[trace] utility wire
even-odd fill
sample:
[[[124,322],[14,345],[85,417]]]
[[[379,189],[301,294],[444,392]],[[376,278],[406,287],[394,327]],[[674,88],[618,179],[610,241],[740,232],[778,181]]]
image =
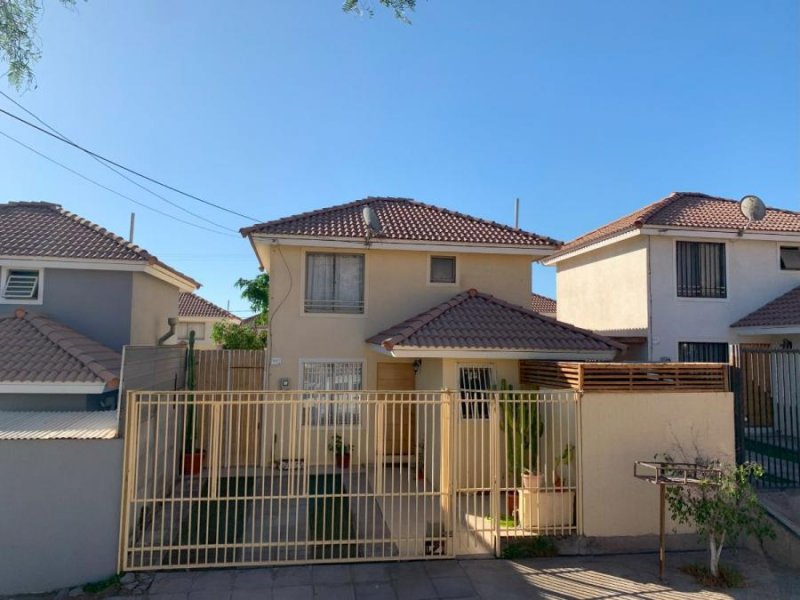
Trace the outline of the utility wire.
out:
[[[165,212],[141,202],[92,179],[52,158],[42,153],[21,141],[0,130],[0,135],[27,149],[42,158],[99,187],[109,192],[125,199],[135,204],[143,207],[174,220],[209,232],[228,237],[233,237],[238,238],[239,236],[232,233],[227,233],[190,222]]]
[[[105,162],[96,156],[90,155],[93,160],[105,167],[139,188],[184,212],[198,219],[224,230],[236,234],[236,230],[221,225],[212,220],[195,213],[161,195],[128,176],[118,169]],[[73,142],[63,134],[25,107],[1,90],[0,94],[39,122],[53,132],[60,138],[65,141],[72,144]]]
[[[89,155],[97,158],[130,173],[174,192],[218,209],[249,220],[252,222],[261,222],[262,220],[243,214],[206,200],[157,180],[105,157],[86,148],[59,135],[53,133],[4,109],[0,108],[0,112],[12,118],[49,136],[73,147]]]

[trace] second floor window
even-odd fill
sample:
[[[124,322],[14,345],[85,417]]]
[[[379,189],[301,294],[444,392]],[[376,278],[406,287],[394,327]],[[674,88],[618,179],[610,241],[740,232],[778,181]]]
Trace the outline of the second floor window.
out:
[[[780,266],[781,270],[800,270],[800,248],[796,247],[780,247]]]
[[[304,305],[306,313],[364,313],[364,254],[307,253],[306,258],[306,279]]]
[[[456,283],[456,258],[447,256],[432,256],[430,260],[430,283]]]
[[[40,300],[40,270],[35,270],[7,268],[3,268],[1,273],[2,277],[0,283],[1,295],[2,299],[8,301],[15,301],[28,302]]]
[[[692,242],[678,241],[676,245],[677,293],[678,297],[715,298],[727,298],[725,243]]]

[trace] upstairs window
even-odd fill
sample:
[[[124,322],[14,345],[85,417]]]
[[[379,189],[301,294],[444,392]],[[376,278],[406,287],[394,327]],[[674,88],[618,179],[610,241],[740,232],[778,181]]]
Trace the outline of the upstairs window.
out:
[[[307,253],[306,261],[305,313],[364,313],[364,254]]]
[[[2,275],[2,281],[0,281],[0,295],[4,301],[12,302],[31,303],[40,301],[40,292],[41,274],[40,270],[34,269],[26,269],[4,268],[0,274]]]
[[[713,298],[723,298],[727,297],[725,258],[725,243],[692,242],[678,241],[676,245],[677,293],[678,297]]]
[[[430,262],[430,283],[456,283],[456,258],[445,256],[432,256]]]
[[[679,355],[678,360],[681,362],[703,362],[728,363],[729,359],[729,347],[727,343],[692,342],[679,342]]]
[[[488,403],[489,395],[494,385],[494,369],[490,366],[460,366],[459,371],[459,382],[462,419],[485,419],[489,417],[489,408]]]
[[[796,247],[780,247],[780,266],[781,270],[800,270],[800,248]]]

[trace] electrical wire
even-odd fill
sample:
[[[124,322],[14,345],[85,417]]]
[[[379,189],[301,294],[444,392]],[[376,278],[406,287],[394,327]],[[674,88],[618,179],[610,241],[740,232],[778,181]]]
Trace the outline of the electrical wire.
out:
[[[140,183],[114,167],[95,156],[90,155],[93,160],[115,173],[124,179],[148,193],[190,215],[191,216],[224,230],[229,232],[236,233],[236,230],[224,226],[212,220],[195,213],[161,195]],[[1,90],[0,94],[54,133],[62,139],[70,143],[74,143],[70,139],[25,107]]]
[[[231,214],[247,219],[255,223],[262,222],[263,220],[240,213],[217,204],[203,199],[190,193],[184,191],[134,170],[90,150],[59,135],[53,133],[27,120],[4,109],[0,108],[0,113],[4,114],[42,133],[71,146],[91,156],[93,156],[103,161],[134,175],[189,198]]]
[[[135,204],[174,220],[196,228],[227,237],[238,238],[238,235],[213,229],[187,221],[141,202],[92,179],[54,159],[40,152],[32,147],[4,132],[0,130],[0,135],[21,146],[44,159],[83,179],[88,182],[109,192],[125,199]]]

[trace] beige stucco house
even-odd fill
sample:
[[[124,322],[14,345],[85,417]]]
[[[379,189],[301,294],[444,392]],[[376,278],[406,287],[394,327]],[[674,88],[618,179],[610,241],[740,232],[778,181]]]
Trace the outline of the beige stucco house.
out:
[[[629,345],[626,360],[727,361],[730,343],[760,343],[775,346],[800,343],[800,312],[790,298],[776,305],[769,303],[800,285],[800,213],[769,208],[764,219],[750,224],[741,213],[737,201],[702,194],[681,192],[671,195],[571,241],[542,261],[557,268],[557,319],[615,338]],[[747,321],[743,318],[765,305],[770,305]]]
[[[240,318],[195,293],[182,292],[178,300],[178,322],[175,337],[180,343],[188,341],[190,331],[195,331],[195,349],[214,349],[219,347],[212,338],[211,334],[214,325],[219,322],[227,322],[237,324],[243,322]]]

